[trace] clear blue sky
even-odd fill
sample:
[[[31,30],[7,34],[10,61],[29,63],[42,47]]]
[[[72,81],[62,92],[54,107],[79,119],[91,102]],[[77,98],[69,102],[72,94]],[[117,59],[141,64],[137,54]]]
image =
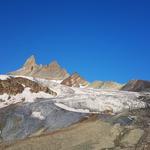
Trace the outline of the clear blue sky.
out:
[[[125,82],[130,79],[145,79],[150,80],[150,0],[78,0],[0,0],[0,73],[3,74],[18,69],[30,55],[34,54],[37,59],[37,63],[42,64],[48,64],[53,60],[57,60],[63,67],[67,69],[70,73],[76,71],[78,72],[89,81],[98,80],[111,80],[121,82]]]

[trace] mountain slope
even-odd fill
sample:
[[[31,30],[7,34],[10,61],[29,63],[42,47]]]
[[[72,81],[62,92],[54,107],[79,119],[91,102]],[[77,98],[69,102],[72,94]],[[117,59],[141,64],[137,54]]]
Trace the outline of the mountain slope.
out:
[[[128,91],[136,91],[134,92],[148,91],[150,92],[150,81],[142,80],[132,80],[130,81],[125,85],[121,88],[121,90]]]
[[[61,84],[66,85],[72,87],[84,87],[88,85],[89,83],[84,79],[77,73],[74,73],[67,78],[62,81]]]

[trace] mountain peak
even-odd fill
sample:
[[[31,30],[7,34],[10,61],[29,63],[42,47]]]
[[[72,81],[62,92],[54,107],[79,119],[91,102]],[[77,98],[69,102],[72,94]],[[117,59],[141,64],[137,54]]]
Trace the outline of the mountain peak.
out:
[[[13,72],[11,72],[8,74],[15,75],[30,76],[34,77],[47,79],[52,80],[63,80],[69,76],[68,72],[59,65],[57,61],[53,61],[48,65],[40,65],[36,64],[36,61],[34,56],[33,55],[29,57],[26,61],[23,67]]]
[[[71,76],[80,76],[79,73],[75,72],[74,73],[73,72]]]
[[[28,67],[26,68],[31,67],[32,67],[36,65],[36,61],[34,55],[33,55],[29,57],[26,61],[24,65],[24,67]]]
[[[53,60],[49,65],[49,66],[54,67],[60,67],[59,63],[55,60]]]

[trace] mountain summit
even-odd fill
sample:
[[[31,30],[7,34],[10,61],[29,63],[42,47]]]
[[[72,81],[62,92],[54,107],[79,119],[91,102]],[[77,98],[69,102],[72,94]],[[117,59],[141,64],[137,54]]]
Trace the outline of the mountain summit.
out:
[[[34,56],[32,54],[32,56],[28,58],[23,66],[23,67],[18,70],[9,73],[10,75],[14,75],[29,76],[41,78],[52,80],[63,80],[69,76],[69,75],[65,69],[61,68],[61,66],[56,62],[58,61],[54,61],[52,62],[48,65],[40,65],[36,64],[36,60]]]
[[[34,67],[36,65],[36,61],[34,55],[33,55],[27,59],[24,65],[24,67],[29,68],[30,67]]]

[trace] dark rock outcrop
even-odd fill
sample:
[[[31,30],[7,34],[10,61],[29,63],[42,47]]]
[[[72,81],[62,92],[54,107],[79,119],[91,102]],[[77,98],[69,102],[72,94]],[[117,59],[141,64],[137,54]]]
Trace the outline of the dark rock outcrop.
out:
[[[36,82],[25,78],[19,77],[11,77],[5,80],[0,80],[0,95],[1,95],[5,93],[7,93],[9,95],[15,95],[23,92],[24,90],[24,88],[29,87],[31,92],[37,93],[41,91],[45,92],[46,93],[53,94],[51,95],[56,95],[56,93],[48,88],[49,87],[45,87]]]
[[[84,79],[77,73],[73,73],[73,74],[61,82],[61,84],[66,85],[72,87],[78,87],[83,86],[87,86],[89,83]]]
[[[8,73],[11,75],[31,76],[34,77],[47,79],[52,80],[62,80],[68,77],[69,75],[65,69],[61,68],[59,64],[55,61],[54,61],[48,65],[37,65],[34,56],[31,56],[31,57],[27,59],[27,60],[21,69],[20,69],[16,71]]]
[[[121,90],[128,91],[140,92],[143,91],[149,92],[150,90],[150,81],[142,80],[132,80],[130,81],[125,85],[121,88]]]

